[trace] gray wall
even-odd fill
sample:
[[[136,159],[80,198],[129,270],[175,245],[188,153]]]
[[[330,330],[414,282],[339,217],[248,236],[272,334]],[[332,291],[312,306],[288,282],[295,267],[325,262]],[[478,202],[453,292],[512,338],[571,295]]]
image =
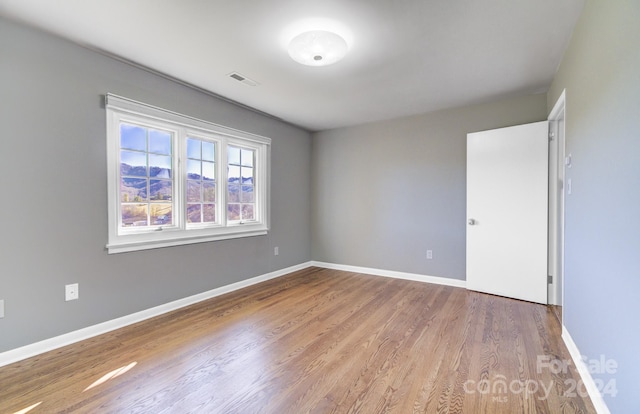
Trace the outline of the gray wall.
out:
[[[6,301],[6,317],[0,320],[0,352],[48,338],[205,291],[310,260],[310,164],[311,137],[306,131],[249,111],[65,41],[0,18],[0,125],[2,148],[0,159],[2,237],[0,241],[0,298]],[[107,198],[105,113],[101,98],[107,91],[178,112],[272,138],[272,230],[265,236],[112,255],[106,254],[107,232]],[[79,282],[80,300],[64,303],[64,284]],[[273,257],[273,246],[280,247],[280,256]]]
[[[546,119],[546,94],[538,94],[404,118],[354,127],[313,133],[312,170],[313,189],[312,198],[312,250],[314,260],[465,280],[466,194],[466,133],[538,121]],[[433,250],[433,260],[426,260],[426,249]]]
[[[613,413],[640,413],[640,336],[637,318],[640,313],[640,3],[636,0],[588,1],[574,32],[572,40],[548,95],[548,104],[550,109],[566,87],[566,126],[567,152],[572,154],[573,166],[567,170],[567,177],[572,179],[572,194],[566,197],[565,297],[564,322],[582,354],[596,360],[601,355],[616,360],[619,366],[617,372],[611,375],[596,373],[592,375],[607,382],[615,380],[619,393],[616,397],[605,395],[605,400]]]

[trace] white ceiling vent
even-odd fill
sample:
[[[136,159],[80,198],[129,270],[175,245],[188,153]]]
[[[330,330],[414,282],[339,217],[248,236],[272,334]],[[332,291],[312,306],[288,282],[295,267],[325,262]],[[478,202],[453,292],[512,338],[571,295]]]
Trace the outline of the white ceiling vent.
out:
[[[233,72],[228,74],[229,77],[247,85],[252,86],[257,86],[259,83],[237,72]]]

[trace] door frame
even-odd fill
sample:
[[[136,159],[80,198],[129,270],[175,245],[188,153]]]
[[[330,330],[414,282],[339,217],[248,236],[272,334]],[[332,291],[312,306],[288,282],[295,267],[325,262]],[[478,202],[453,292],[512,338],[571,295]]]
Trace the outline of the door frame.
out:
[[[548,117],[550,129],[549,134],[550,139],[549,144],[549,247],[548,273],[552,280],[548,287],[548,304],[553,305],[564,306],[564,272],[565,222],[565,209],[566,187],[565,182],[567,165],[566,160],[566,137],[565,133],[566,117],[566,90],[563,90]]]

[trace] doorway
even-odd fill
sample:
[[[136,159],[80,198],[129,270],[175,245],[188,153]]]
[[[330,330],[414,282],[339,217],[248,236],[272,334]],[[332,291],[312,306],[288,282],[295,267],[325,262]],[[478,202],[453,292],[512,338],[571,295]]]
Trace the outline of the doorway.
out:
[[[564,90],[550,113],[548,119],[550,128],[549,155],[549,230],[548,273],[550,277],[550,282],[548,286],[548,301],[561,324],[562,322],[564,271],[565,196],[568,189],[566,184],[566,168],[570,168],[570,158],[566,154],[565,125],[565,92]]]

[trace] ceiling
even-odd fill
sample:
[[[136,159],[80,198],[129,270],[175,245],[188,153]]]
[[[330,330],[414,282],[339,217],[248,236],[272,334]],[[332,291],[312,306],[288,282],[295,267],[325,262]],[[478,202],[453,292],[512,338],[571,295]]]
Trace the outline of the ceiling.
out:
[[[348,126],[488,101],[503,97],[546,92],[553,78],[585,0],[173,0],[0,0],[0,15],[38,27],[76,42],[117,56],[312,131]],[[344,31],[351,43],[349,52],[343,60],[331,66],[309,67],[293,62],[286,50],[286,43],[300,28],[317,29],[320,23],[333,25]],[[228,77],[231,72],[237,72],[257,82],[258,86],[250,86]]]

